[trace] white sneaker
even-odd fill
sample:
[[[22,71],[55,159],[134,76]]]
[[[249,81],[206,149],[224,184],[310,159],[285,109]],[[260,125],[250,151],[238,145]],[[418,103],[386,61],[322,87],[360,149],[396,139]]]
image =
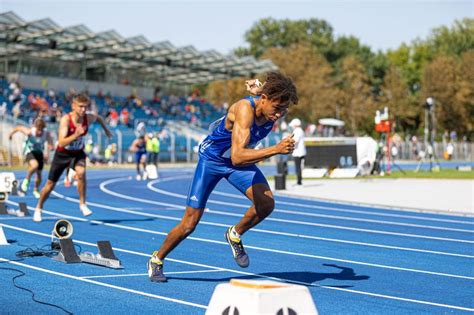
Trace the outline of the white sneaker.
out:
[[[147,180],[148,176],[147,172],[144,172],[143,175],[143,180]]]
[[[84,216],[88,216],[92,214],[93,212],[86,206],[88,205],[82,204],[84,205],[80,205],[80,209],[81,211]]]
[[[41,211],[43,210],[39,209],[35,209],[33,217],[33,221],[36,222],[41,222],[42,220],[42,215]]]

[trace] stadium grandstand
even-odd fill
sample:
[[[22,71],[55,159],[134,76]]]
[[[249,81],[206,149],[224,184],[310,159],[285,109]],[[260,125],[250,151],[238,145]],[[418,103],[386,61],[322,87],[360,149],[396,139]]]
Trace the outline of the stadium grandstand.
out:
[[[26,21],[13,12],[0,13],[0,118],[9,122],[2,125],[0,164],[22,164],[21,148],[23,140],[18,136],[12,143],[8,139],[9,129],[19,122],[29,126],[39,115],[46,120],[53,136],[56,136],[58,118],[70,109],[70,100],[77,93],[86,91],[92,99],[91,109],[106,119],[114,135],[110,140],[94,125],[89,133],[89,156],[93,162],[108,162],[104,157],[104,151],[113,144],[117,151],[111,159],[118,163],[131,161],[131,155],[127,150],[137,134],[137,125],[145,125],[147,133],[151,132],[159,134],[161,141],[160,161],[175,162],[196,160],[195,148],[202,137],[208,124],[222,115],[224,110],[220,104],[212,104],[204,99],[193,85],[202,85],[214,81],[242,77],[249,78],[278,68],[269,60],[257,60],[252,57],[239,57],[232,55],[225,55],[213,50],[200,52],[192,46],[176,47],[168,41],[152,43],[143,36],[125,38],[114,30],[95,33],[84,25],[62,27],[49,18],[33,21]],[[278,135],[266,141],[277,142]]]

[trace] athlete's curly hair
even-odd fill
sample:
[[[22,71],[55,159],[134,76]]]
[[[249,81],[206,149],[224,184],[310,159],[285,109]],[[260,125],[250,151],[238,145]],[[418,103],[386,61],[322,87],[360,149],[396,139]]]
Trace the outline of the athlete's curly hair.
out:
[[[265,94],[269,99],[274,100],[278,100],[282,103],[298,104],[297,90],[291,78],[286,76],[279,72],[268,72],[266,80],[262,87],[261,94]]]

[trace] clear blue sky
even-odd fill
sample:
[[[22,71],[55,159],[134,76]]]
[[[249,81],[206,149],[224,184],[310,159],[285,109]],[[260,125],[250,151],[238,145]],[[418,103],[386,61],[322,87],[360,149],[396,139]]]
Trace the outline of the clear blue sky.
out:
[[[237,47],[245,45],[244,34],[255,22],[264,17],[298,19],[317,18],[327,20],[332,26],[336,35],[353,35],[375,50],[395,49],[404,42],[409,43],[416,38],[426,38],[432,28],[444,25],[451,26],[454,20],[466,17],[474,17],[474,0],[410,0],[349,1],[331,0],[318,1],[246,0],[182,1],[140,0],[136,1],[88,0],[0,0],[0,12],[13,11],[27,21],[48,17],[52,19],[61,26],[84,24],[95,32],[114,29],[125,37],[143,35],[152,42],[168,40],[178,47],[192,45],[199,50],[215,49],[225,54]]]

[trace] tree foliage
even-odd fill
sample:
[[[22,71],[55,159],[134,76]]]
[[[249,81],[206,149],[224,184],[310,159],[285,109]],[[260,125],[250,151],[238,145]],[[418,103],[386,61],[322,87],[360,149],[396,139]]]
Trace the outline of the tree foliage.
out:
[[[265,18],[256,23],[244,34],[249,47],[239,47],[233,52],[241,56],[250,54],[257,58],[270,59],[278,66],[280,70],[294,79],[299,93],[300,104],[289,111],[289,118],[298,117],[307,123],[316,123],[319,118],[328,117],[338,117],[344,120],[349,131],[353,134],[370,133],[373,129],[374,110],[387,106],[397,122],[398,131],[411,133],[421,129],[423,124],[423,105],[425,97],[430,96],[435,99],[438,131],[454,130],[464,134],[473,133],[474,109],[474,19],[468,18],[455,22],[451,27],[443,26],[433,29],[426,39],[417,39],[409,44],[404,43],[394,50],[374,53],[369,46],[362,44],[359,39],[353,36],[334,37],[332,26],[324,20],[312,19],[294,21],[286,19],[280,20]],[[209,85],[207,91],[208,97],[219,103],[236,101],[245,94],[243,83],[246,77],[225,82],[216,82]],[[263,73],[259,78],[264,79]]]
[[[311,123],[316,123],[318,118],[327,117],[333,117],[336,113],[336,106],[334,99],[336,92],[334,83],[332,77],[332,68],[322,55],[317,53],[309,44],[298,44],[290,47],[282,48],[270,48],[262,57],[269,58],[278,65],[281,71],[293,79],[298,90],[299,100],[299,104],[291,108],[289,114],[289,118],[297,117]]]

